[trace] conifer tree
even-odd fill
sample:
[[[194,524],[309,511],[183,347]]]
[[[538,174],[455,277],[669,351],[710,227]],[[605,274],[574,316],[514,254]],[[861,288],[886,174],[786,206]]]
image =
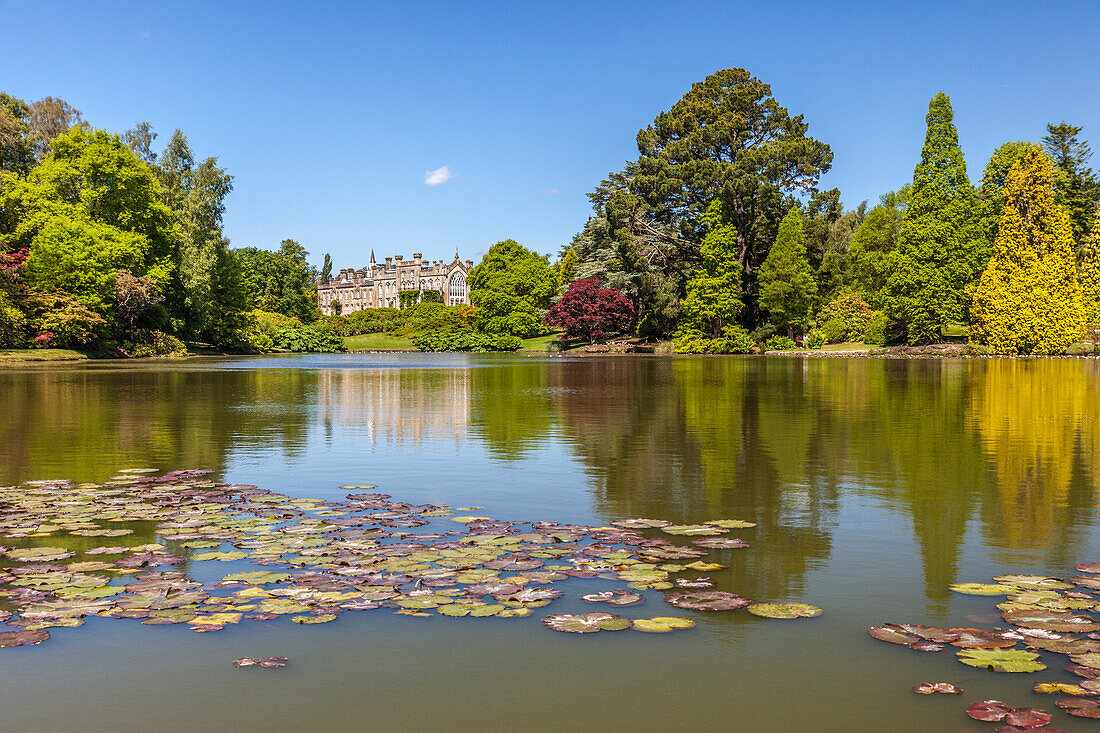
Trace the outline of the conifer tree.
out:
[[[788,337],[793,338],[796,330],[803,331],[809,326],[810,309],[817,291],[812,269],[808,261],[803,232],[801,211],[793,207],[781,222],[777,238],[759,271],[760,305],[769,312],[769,321],[778,328],[786,330]]]
[[[1085,239],[1079,273],[1079,282],[1081,293],[1081,301],[1083,318],[1086,325],[1095,327],[1100,325],[1100,213],[1098,211],[1088,235]]]
[[[939,339],[947,323],[962,321],[965,316],[965,291],[988,260],[988,240],[982,235],[975,191],[967,175],[965,160],[959,144],[949,97],[941,92],[931,99],[927,116],[927,132],[920,162],[915,169],[909,204],[899,232],[898,244],[891,256],[886,291],[886,309],[890,316],[904,327],[910,344]]]
[[[1033,146],[1027,155],[1012,168],[1005,182],[1002,215],[992,258],[974,294],[972,337],[1000,353],[1039,354],[1060,354],[1080,336],[1082,321],[1072,228],[1068,212],[1054,201],[1051,160],[1039,146]]]
[[[681,303],[681,323],[679,331],[683,334],[692,333],[711,338],[721,338],[726,326],[732,325],[744,306],[739,297],[741,287],[740,266],[737,253],[737,234],[734,225],[724,216],[726,207],[717,199],[706,209],[705,218],[710,228],[700,243],[701,264],[686,284],[686,295]]]

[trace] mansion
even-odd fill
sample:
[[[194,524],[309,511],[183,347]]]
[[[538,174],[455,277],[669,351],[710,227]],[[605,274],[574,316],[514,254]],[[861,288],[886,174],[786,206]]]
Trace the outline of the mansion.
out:
[[[361,270],[350,268],[341,270],[326,282],[320,280],[317,285],[318,305],[323,315],[335,315],[334,301],[340,304],[340,314],[345,315],[368,308],[399,308],[401,303],[400,293],[419,292],[418,299],[428,300],[422,296],[425,291],[435,291],[439,293],[438,301],[450,306],[470,304],[466,279],[474,264],[471,260],[461,261],[456,247],[454,260],[447,265],[442,261],[424,261],[418,252],[408,262],[400,255],[385,258],[385,264],[377,263],[372,249],[369,265]]]

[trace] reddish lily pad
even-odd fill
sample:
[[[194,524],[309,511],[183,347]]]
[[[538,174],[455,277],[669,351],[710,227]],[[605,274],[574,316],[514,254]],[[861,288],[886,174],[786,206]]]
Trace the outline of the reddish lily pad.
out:
[[[626,619],[609,613],[601,612],[591,612],[583,614],[554,614],[543,619],[543,624],[552,629],[558,631],[573,633],[593,633],[601,631],[620,631],[631,627],[632,623],[630,619]]]
[[[23,630],[0,632],[0,648],[4,648],[25,645],[34,645],[49,639],[50,635],[47,629],[39,629],[35,630]]]
[[[934,683],[924,682],[914,687],[913,692],[920,694],[960,694],[964,691],[951,683],[941,682]]]
[[[748,542],[739,538],[717,537],[710,537],[692,540],[692,544],[707,549],[737,549],[746,548],[750,546]]]
[[[1056,705],[1070,715],[1078,717],[1094,719],[1100,719],[1100,700],[1075,698],[1069,698],[1056,701]]]
[[[690,610],[709,611],[727,611],[743,608],[751,604],[750,600],[725,591],[707,590],[709,591],[685,591],[669,593],[664,596],[665,601],[677,607]]]

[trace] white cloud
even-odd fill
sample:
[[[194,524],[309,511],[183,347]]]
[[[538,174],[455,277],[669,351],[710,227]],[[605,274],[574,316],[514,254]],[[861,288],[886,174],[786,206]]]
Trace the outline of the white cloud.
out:
[[[429,186],[436,186],[442,184],[456,176],[450,171],[448,166],[445,165],[437,169],[425,172],[424,183]]]
[[[557,195],[561,193],[559,189],[555,188],[551,188],[546,191],[546,195]]]

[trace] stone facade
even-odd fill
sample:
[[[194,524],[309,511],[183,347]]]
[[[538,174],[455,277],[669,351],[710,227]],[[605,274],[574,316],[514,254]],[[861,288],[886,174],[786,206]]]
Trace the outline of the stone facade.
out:
[[[333,301],[340,302],[342,315],[369,308],[400,307],[400,293],[407,291],[438,291],[445,305],[461,305],[470,303],[466,280],[473,265],[472,260],[460,261],[457,249],[454,260],[447,265],[442,261],[424,261],[418,252],[408,262],[400,255],[385,258],[385,264],[377,263],[372,249],[369,266],[359,270],[352,268],[342,269],[326,282],[318,281],[318,305],[323,315],[334,315]]]

